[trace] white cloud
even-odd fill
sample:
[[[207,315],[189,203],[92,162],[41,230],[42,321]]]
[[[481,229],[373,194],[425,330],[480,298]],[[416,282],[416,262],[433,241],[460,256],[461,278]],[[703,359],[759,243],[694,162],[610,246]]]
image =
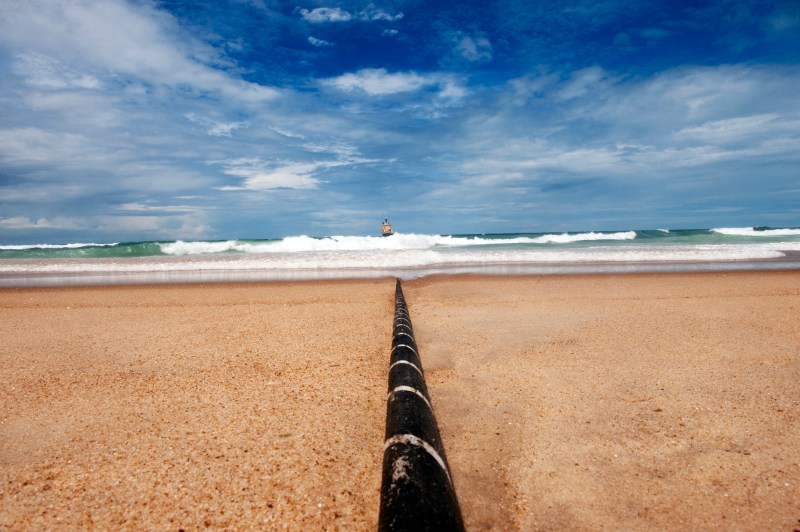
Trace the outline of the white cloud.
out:
[[[0,218],[0,228],[10,230],[48,229],[59,229],[63,230],[74,229],[82,229],[86,227],[85,220],[59,216],[48,219],[44,218],[32,219],[28,217],[20,216],[15,217]]]
[[[49,162],[55,162],[63,165],[77,158],[87,161],[92,161],[96,162],[105,156],[92,145],[91,140],[79,134],[69,133],[53,133],[39,128],[28,127],[24,128],[0,129],[0,158],[7,163],[24,164]]]
[[[200,238],[207,235],[209,231],[202,218],[193,215],[161,216],[145,215],[141,216],[131,215],[120,215],[118,216],[100,216],[96,218],[97,229],[108,234],[117,236],[130,234],[137,235],[145,234],[152,238],[160,236],[170,239]]]
[[[593,178],[669,183],[703,169],[739,161],[743,169],[762,160],[795,161],[800,138],[800,110],[790,97],[793,74],[730,67],[702,68],[671,71],[641,82],[613,76],[598,68],[579,70],[562,82],[552,75],[510,80],[502,99],[512,104],[505,113],[476,116],[472,122],[482,125],[481,133],[470,136],[460,169],[466,183],[483,186],[513,183],[535,184],[540,180]],[[767,110],[748,116],[738,116],[742,109]]]
[[[345,22],[350,20],[354,17],[349,12],[345,11],[340,8],[321,7],[310,10],[306,9],[300,9],[299,12],[304,19],[313,23],[336,22]]]
[[[290,163],[279,167],[268,170],[263,170],[256,168],[239,168],[226,170],[225,174],[245,178],[241,187],[222,187],[221,190],[265,190],[281,188],[300,189],[316,188],[320,180],[311,176],[319,167],[312,163]]]
[[[683,128],[675,134],[677,138],[700,140],[708,142],[723,142],[735,140],[771,132],[787,132],[800,130],[800,122],[796,120],[782,120],[780,115],[776,113],[766,113],[766,114],[709,121],[697,126]]]
[[[312,45],[316,47],[329,47],[333,45],[331,42],[311,36],[308,37],[308,42]]]
[[[380,20],[392,22],[398,21],[404,17],[404,13],[400,12],[393,14],[389,13],[381,9],[377,8],[371,3],[365,10],[359,13],[359,17],[363,20]]]
[[[129,110],[120,105],[122,99],[133,100],[144,98],[138,95],[116,94],[112,91],[102,90],[87,90],[71,88],[55,89],[27,86],[20,86],[17,95],[19,103],[29,109],[37,118],[50,117],[58,117],[57,121],[50,122],[49,127],[53,129],[87,132],[96,128],[105,128],[118,129],[126,126],[131,118]],[[35,124],[45,126],[45,121],[37,122]]]
[[[55,227],[50,221],[44,218],[41,218],[37,220],[32,220],[27,217],[12,217],[0,219],[0,227],[7,229],[47,229]]]
[[[368,159],[360,156],[358,148],[356,146],[341,142],[319,142],[315,143],[309,142],[302,145],[302,148],[311,153],[325,153],[330,154],[336,157],[336,162],[320,163],[326,166],[335,166],[363,164],[381,162],[377,159]]]
[[[449,80],[441,84],[441,89],[439,93],[439,97],[446,100],[458,101],[466,97],[468,93],[466,89],[457,83]]]
[[[191,122],[198,124],[206,128],[206,133],[212,137],[232,137],[231,133],[238,129],[249,127],[250,123],[248,122],[217,122],[211,119],[192,113],[186,113],[184,116]]]
[[[363,69],[353,73],[349,73],[333,78],[328,79],[326,83],[340,90],[348,92],[359,90],[371,95],[385,95],[416,91],[424,87],[438,83],[438,80],[411,72],[407,73],[388,73],[384,68],[378,69]]]
[[[199,208],[191,206],[171,205],[161,205],[145,204],[138,202],[132,202],[130,203],[121,204],[116,207],[116,210],[127,212],[154,212],[161,213],[176,212],[180,213],[185,212],[196,212]]]
[[[276,126],[270,126],[269,129],[280,135],[288,138],[303,139],[306,137],[301,134],[290,131],[280,128]]]
[[[429,87],[436,87],[440,88],[439,95],[445,98],[463,97],[467,92],[450,76],[439,74],[429,74],[423,75],[412,72],[405,72],[389,73],[384,68],[378,69],[363,69],[353,73],[349,73],[325,80],[322,82],[341,91],[350,92],[359,91],[374,96],[382,96],[413,92]]]
[[[200,116],[194,113],[187,113],[184,116],[193,123],[196,123],[206,128],[206,131],[209,136],[218,137],[226,137],[231,138],[234,130],[249,127],[249,122],[217,122],[208,118]]]
[[[221,137],[232,137],[231,132],[234,130],[246,127],[248,123],[246,122],[229,122],[225,123],[217,123],[210,127],[207,132],[210,136]]]
[[[310,10],[304,8],[299,10],[301,17],[309,22],[317,24],[331,22],[347,22],[352,20],[373,21],[383,21],[394,22],[403,18],[404,14],[400,12],[393,14],[381,9],[377,8],[371,3],[367,8],[355,14],[349,12],[338,7],[321,7]]]
[[[50,89],[68,89],[72,88],[89,89],[96,89],[101,88],[101,83],[96,77],[69,67],[58,61],[44,54],[34,52],[20,53],[14,66],[15,72],[26,80],[29,85]]]
[[[516,106],[523,106],[529,103],[531,99],[543,96],[557,81],[558,75],[545,73],[538,75],[531,75],[510,79],[508,83],[511,93],[504,97],[512,104]]]
[[[459,32],[456,36],[454,46],[456,54],[470,62],[483,62],[490,61],[493,56],[493,48],[490,41],[486,37],[480,36],[473,37]]]
[[[479,157],[467,158],[461,165],[460,170],[467,176],[466,182],[476,185],[491,186],[500,183],[518,181],[536,182],[546,171],[555,170],[559,172],[582,173],[591,173],[601,170],[625,171],[620,151],[614,148],[577,148],[554,145],[542,140],[504,138],[503,141],[481,148]]]
[[[327,153],[335,156],[335,160],[320,161],[314,160],[299,161],[295,160],[265,161],[259,158],[241,158],[218,161],[212,161],[208,163],[222,166],[224,174],[244,179],[241,185],[225,186],[218,189],[227,191],[246,190],[264,190],[284,188],[293,189],[313,189],[323,182],[314,174],[331,168],[379,162],[376,160],[359,157],[357,148],[344,143],[337,142],[333,143],[305,143],[302,148],[310,153],[316,154]]]
[[[578,70],[561,83],[554,75],[509,80],[506,91],[495,102],[506,101],[511,104],[504,113],[488,112],[477,116],[463,128],[467,131],[480,124],[480,133],[469,134],[461,144],[462,162],[459,169],[465,183],[478,186],[513,185],[586,178],[591,179],[645,182],[667,186],[682,179],[696,179],[700,168],[714,172],[723,164],[730,174],[733,162],[737,168],[756,168],[763,160],[778,161],[787,168],[800,152],[800,108],[792,96],[798,73],[789,70],[759,69],[723,66],[715,68],[702,67],[669,71],[648,80],[638,81],[614,76],[598,68]],[[741,109],[752,109],[756,114],[740,116]]]
[[[588,94],[600,91],[611,85],[614,81],[607,72],[600,67],[589,67],[573,72],[568,82],[563,86],[559,92],[559,99],[564,100],[568,100],[582,97]]]
[[[284,161],[270,164],[257,158],[242,158],[215,162],[225,167],[224,173],[231,176],[243,178],[241,186],[228,186],[220,187],[219,190],[227,191],[246,190],[265,190],[285,188],[292,189],[314,189],[321,181],[313,176],[316,171],[326,166],[326,163]]]
[[[397,35],[399,33],[398,30],[394,29],[386,29],[382,31],[382,36],[387,36],[389,37]]]
[[[342,143],[306,143],[302,145],[304,149],[312,153],[331,153],[336,155],[341,160],[356,161],[358,152],[357,148],[354,146]]]
[[[154,8],[150,3],[130,4],[121,0],[105,0],[101,2],[42,0],[8,0],[0,17],[0,39],[27,51],[19,64],[29,82],[52,85],[59,84],[97,87],[101,82],[72,65],[81,65],[95,72],[108,72],[137,79],[158,86],[181,86],[200,91],[218,92],[224,97],[253,102],[273,98],[280,94],[275,89],[238,79],[215,67],[226,62],[213,48],[187,38],[175,19],[165,12]],[[112,74],[108,79],[119,82],[119,78]]]
[[[648,142],[702,141],[700,134],[711,135],[713,130],[719,141],[724,127],[732,131],[729,140],[734,140],[733,130],[742,134],[747,127],[769,129],[774,133],[786,129],[785,125],[798,119],[800,109],[794,96],[799,72],[795,69],[749,67],[740,65],[729,66],[680,68],[665,72],[639,82],[610,78],[602,90],[585,91],[582,101],[584,115],[605,124],[613,124],[614,130],[648,138]],[[773,114],[781,115],[780,119],[768,119]],[[750,118],[741,116],[744,109]],[[759,138],[754,128],[754,139]]]

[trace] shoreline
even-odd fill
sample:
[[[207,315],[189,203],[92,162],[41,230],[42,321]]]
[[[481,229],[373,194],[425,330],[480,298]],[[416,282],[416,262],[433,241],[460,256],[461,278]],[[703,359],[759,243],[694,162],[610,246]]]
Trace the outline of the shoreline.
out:
[[[180,284],[284,282],[311,281],[351,281],[393,278],[412,280],[436,276],[461,275],[497,276],[608,275],[650,273],[686,273],[750,271],[782,271],[800,270],[800,251],[783,251],[784,257],[766,259],[719,261],[612,262],[595,261],[560,263],[550,262],[528,263],[488,263],[476,264],[444,263],[434,266],[378,268],[355,268],[231,269],[167,270],[135,271],[60,271],[14,272],[0,271],[0,287],[21,287]],[[41,261],[37,259],[16,260],[22,265]],[[9,259],[2,264],[15,262]],[[111,264],[115,259],[106,259]]]
[[[133,528],[265,527],[374,529],[377,518],[395,279],[0,288],[0,318],[7,329],[0,361],[0,405],[0,527],[31,529],[62,527]],[[440,275],[403,282],[422,363],[467,529],[699,529],[739,528],[792,529],[800,515],[800,421],[798,417],[800,271],[760,271],[523,276]]]

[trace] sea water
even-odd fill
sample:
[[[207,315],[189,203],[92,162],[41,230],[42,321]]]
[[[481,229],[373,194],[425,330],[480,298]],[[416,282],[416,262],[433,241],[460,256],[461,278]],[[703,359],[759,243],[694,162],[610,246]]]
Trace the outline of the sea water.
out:
[[[145,242],[0,245],[0,286],[15,286],[157,282],[187,282],[398,277],[406,279],[435,274],[550,274],[800,268],[800,228],[716,228],[688,230],[644,230],[501,234],[444,235],[398,233],[388,237],[372,236],[290,236],[280,239],[201,241],[151,241]]]

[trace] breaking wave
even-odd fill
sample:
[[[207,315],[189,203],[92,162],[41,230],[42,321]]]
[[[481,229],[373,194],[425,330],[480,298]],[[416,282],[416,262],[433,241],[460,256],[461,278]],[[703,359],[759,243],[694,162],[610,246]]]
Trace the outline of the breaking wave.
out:
[[[606,264],[641,272],[677,264],[692,268],[692,264],[721,265],[725,267],[800,267],[800,229],[746,228],[718,228],[713,229],[598,232],[457,235],[397,234],[388,237],[366,236],[335,236],[318,238],[302,235],[271,240],[157,241],[110,244],[89,244],[0,246],[0,287],[12,283],[67,282],[85,275],[110,282],[141,280],[171,282],[183,274],[194,280],[252,280],[426,275],[437,272],[481,273],[511,266],[518,272],[566,271],[574,267],[587,271],[600,271]]]
[[[784,228],[780,229],[746,227],[742,228],[717,228],[711,229],[711,232],[725,235],[734,236],[759,237],[775,237],[800,236],[800,229]]]
[[[233,252],[256,253],[290,253],[326,251],[420,250],[451,247],[514,245],[537,244],[567,244],[586,241],[599,241],[632,240],[636,238],[636,231],[609,233],[596,232],[580,233],[547,234],[540,236],[522,236],[507,238],[500,236],[463,236],[412,234],[397,234],[387,237],[359,236],[337,236],[317,238],[304,235],[287,237],[280,240],[262,241],[231,240],[223,241],[179,241],[160,244],[162,252],[168,255],[189,255]]]
[[[46,250],[61,249],[73,249],[99,247],[113,247],[119,245],[118,243],[69,243],[67,244],[41,244],[19,245],[0,245],[0,250],[12,250],[16,251],[36,249]]]

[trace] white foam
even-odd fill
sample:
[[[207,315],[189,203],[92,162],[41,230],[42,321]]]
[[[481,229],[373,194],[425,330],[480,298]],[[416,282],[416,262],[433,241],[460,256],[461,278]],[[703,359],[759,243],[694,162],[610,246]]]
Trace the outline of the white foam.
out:
[[[565,233],[563,234],[553,234],[545,235],[531,240],[536,243],[570,243],[584,241],[613,240],[632,240],[636,238],[636,231],[626,231],[628,232],[606,233],[600,233],[594,232],[574,234]]]
[[[783,249],[800,251],[800,242],[777,242],[770,244],[733,244],[668,246],[650,245],[632,246],[628,245],[596,246],[583,248],[511,249],[478,247],[469,249],[420,249],[353,251],[314,251],[287,253],[251,253],[144,257],[111,259],[7,260],[0,262],[0,272],[16,273],[133,272],[220,271],[283,271],[303,270],[330,271],[334,270],[428,268],[452,265],[534,264],[618,263],[629,262],[652,263],[697,261],[704,262],[734,261],[781,258]]]
[[[210,242],[206,241],[190,242],[178,241],[170,243],[161,243],[160,246],[163,252],[170,255],[192,255],[208,253],[218,253],[235,250],[236,246],[236,241],[231,240],[222,242]]]
[[[752,227],[745,227],[743,228],[717,228],[711,229],[712,232],[720,234],[735,236],[770,237],[795,236],[800,236],[800,229],[770,229],[758,230]]]
[[[70,243],[66,244],[42,244],[20,245],[0,245],[0,250],[19,250],[42,249],[71,249],[89,247],[112,247],[118,245],[118,243]]]
[[[439,248],[458,248],[470,246],[485,246],[537,244],[564,244],[585,241],[612,240],[631,240],[636,238],[636,231],[608,233],[549,234],[538,237],[518,237],[506,239],[499,238],[461,237],[442,235],[414,234],[405,234],[397,233],[388,237],[358,236],[334,236],[322,238],[315,238],[304,235],[287,237],[281,240],[252,242],[233,240],[221,242],[189,242],[181,241],[160,244],[162,251],[169,255],[190,255],[231,252],[254,253],[292,253],[334,251],[372,251],[427,250]]]

